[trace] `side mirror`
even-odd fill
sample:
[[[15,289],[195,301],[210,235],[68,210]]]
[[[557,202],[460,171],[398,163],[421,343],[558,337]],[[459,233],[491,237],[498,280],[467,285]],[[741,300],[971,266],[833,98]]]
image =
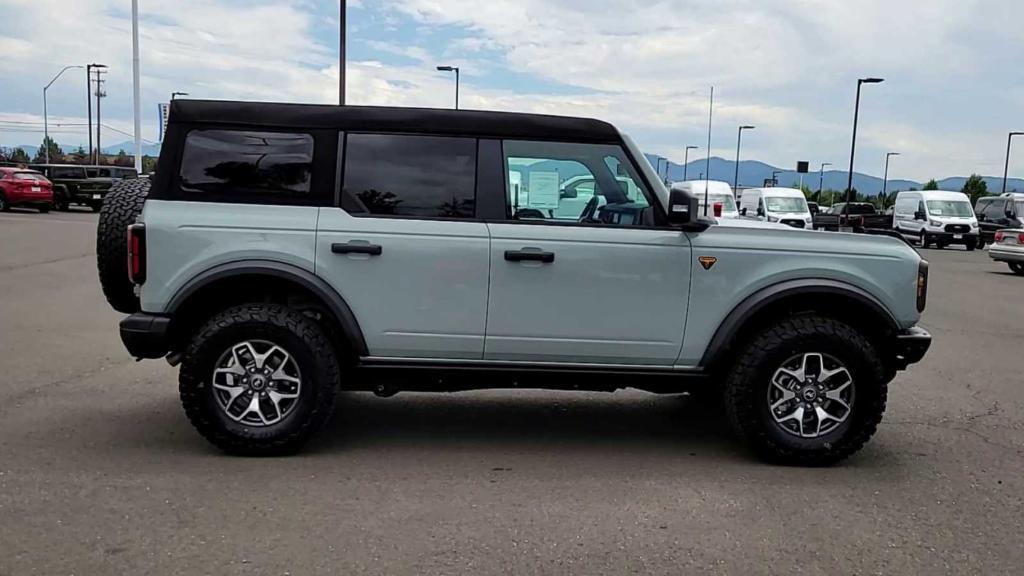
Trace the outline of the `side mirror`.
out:
[[[573,189],[562,189],[560,192],[560,199],[575,199],[579,196],[575,188]]]
[[[757,210],[757,216],[764,216],[765,214],[765,213],[764,209],[759,207]]]
[[[927,217],[924,211],[915,211],[914,216],[915,220],[927,220]]]
[[[746,207],[742,207],[744,208],[741,208],[740,213],[741,216],[746,216],[747,212],[747,208]]]
[[[1011,219],[1015,217],[1015,216],[1012,210],[1006,210],[1005,213],[1006,218],[1010,218]]]
[[[699,208],[699,201],[697,197],[684,190],[673,189],[670,193],[669,201],[668,218],[669,223],[673,225],[685,225],[696,221],[698,216]]]

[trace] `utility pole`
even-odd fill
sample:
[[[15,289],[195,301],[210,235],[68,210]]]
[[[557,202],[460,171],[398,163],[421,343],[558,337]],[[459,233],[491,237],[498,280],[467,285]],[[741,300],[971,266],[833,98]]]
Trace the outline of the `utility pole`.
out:
[[[97,68],[95,81],[96,85],[96,149],[93,165],[99,165],[99,160],[101,153],[101,99],[107,95],[103,90],[103,84],[105,81],[102,77],[104,70],[101,68]]]

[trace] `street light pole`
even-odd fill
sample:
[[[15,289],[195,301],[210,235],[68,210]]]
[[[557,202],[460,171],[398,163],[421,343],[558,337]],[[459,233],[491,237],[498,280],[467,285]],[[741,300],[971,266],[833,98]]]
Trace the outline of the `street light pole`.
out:
[[[818,188],[819,199],[820,201],[820,195],[823,190],[823,171],[826,166],[832,166],[832,163],[822,163],[819,172],[819,190]]]
[[[188,96],[189,94],[190,93],[182,92],[172,92],[170,98],[172,100],[174,100],[176,96]]]
[[[141,128],[141,97],[140,74],[139,35],[138,0],[132,0],[132,29],[133,51],[133,104],[134,126],[134,145],[135,151],[134,164],[137,175],[142,173],[142,151]]]
[[[891,156],[901,155],[899,152],[889,152],[886,154],[885,171],[884,169],[883,187],[882,194],[884,199],[887,193],[887,186],[889,163]]]
[[[43,89],[44,124],[44,145],[45,163],[50,164],[50,150],[48,130],[47,90],[66,70],[74,68],[80,69],[84,66],[76,65],[72,65],[63,67]]]
[[[772,180],[773,186],[777,186],[778,185],[777,174],[784,172],[780,170],[777,171],[773,171],[772,174]]]
[[[843,211],[848,213],[848,209],[852,200],[852,183],[854,168],[854,163],[859,111],[859,107],[861,88],[862,84],[871,84],[880,83],[885,80],[881,78],[870,77],[858,79],[855,103],[855,109],[849,168],[846,204]]]
[[[460,71],[459,67],[447,66],[437,66],[437,71],[448,72],[454,72],[455,76],[455,109],[458,110],[459,108],[459,99],[460,77]]]
[[[743,130],[751,130],[755,128],[755,126],[747,125],[741,125],[738,129],[737,143],[735,167],[734,180],[734,184],[733,189],[738,188],[738,176],[740,157],[740,152],[741,138]]]
[[[1024,132],[1016,132],[1010,132],[1008,136],[1006,156],[1004,171],[1004,175],[1002,185],[1002,193],[1006,193],[1008,174],[1008,169],[1010,157],[1011,143],[1014,136],[1024,135]]]
[[[700,148],[696,146],[686,146],[684,153],[684,176],[683,180],[685,181],[687,180],[688,160],[688,154],[689,150],[694,149]]]
[[[340,27],[339,38],[339,105],[346,106],[346,31],[347,25],[346,21],[347,11],[347,0],[341,0],[340,4],[339,23]]]

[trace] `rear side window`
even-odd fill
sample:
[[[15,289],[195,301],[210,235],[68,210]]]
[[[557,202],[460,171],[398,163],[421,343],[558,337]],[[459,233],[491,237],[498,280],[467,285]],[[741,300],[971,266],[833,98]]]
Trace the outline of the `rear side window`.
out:
[[[475,217],[475,200],[477,143],[475,138],[382,134],[348,134],[344,148],[344,172],[341,206],[346,212],[355,215],[399,216],[417,218],[447,218],[466,219]]]
[[[180,174],[182,191],[193,193],[203,193],[225,197],[259,195],[304,197],[310,194],[314,145],[313,137],[309,134],[297,133],[220,130],[193,130],[187,135],[183,151]]]
[[[61,179],[82,179],[87,178],[87,174],[85,170],[86,169],[69,167],[54,167],[50,169],[51,171],[51,177]]]

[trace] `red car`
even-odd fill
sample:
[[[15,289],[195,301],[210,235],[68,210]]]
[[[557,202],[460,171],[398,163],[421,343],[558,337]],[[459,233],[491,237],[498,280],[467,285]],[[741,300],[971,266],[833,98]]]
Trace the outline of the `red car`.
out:
[[[32,206],[44,213],[49,211],[53,205],[53,190],[52,183],[44,176],[38,172],[24,169],[0,167],[0,211],[7,211],[13,206]]]

